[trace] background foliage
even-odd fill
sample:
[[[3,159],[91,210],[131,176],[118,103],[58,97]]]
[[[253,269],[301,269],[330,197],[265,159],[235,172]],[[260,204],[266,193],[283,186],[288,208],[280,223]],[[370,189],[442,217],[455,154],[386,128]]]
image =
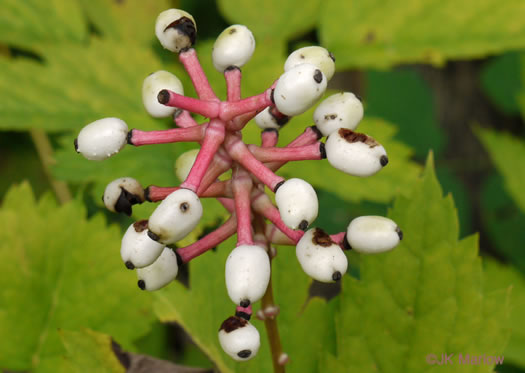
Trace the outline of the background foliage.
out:
[[[128,149],[104,163],[89,162],[74,153],[71,141],[85,124],[102,117],[115,116],[140,129],[169,128],[169,121],[150,119],[142,108],[140,93],[143,77],[160,68],[174,72],[183,82],[187,95],[195,95],[191,83],[174,57],[159,46],[152,30],[157,13],[169,7],[181,7],[193,14],[199,27],[198,54],[215,90],[224,96],[224,79],[213,67],[209,56],[214,38],[228,24],[243,23],[253,31],[258,44],[253,58],[243,69],[243,94],[259,93],[280,75],[287,53],[302,45],[321,44],[336,54],[338,71],[329,89],[354,91],[364,98],[366,118],[358,129],[377,138],[387,149],[391,164],[371,179],[356,179],[333,170],[326,161],[306,162],[283,168],[282,175],[304,178],[314,185],[320,197],[320,215],[316,224],[333,233],[343,230],[351,218],[365,214],[389,215],[404,229],[405,241],[392,253],[372,257],[349,253],[350,270],[339,289],[321,289],[301,272],[292,248],[281,248],[274,264],[273,279],[283,346],[292,359],[287,369],[293,372],[355,372],[493,371],[493,366],[433,367],[424,362],[427,353],[504,354],[505,362],[498,372],[525,372],[525,330],[520,316],[525,312],[525,145],[523,119],[525,112],[525,4],[518,0],[501,1],[287,0],[257,2],[249,0],[156,1],[126,0],[0,0],[0,221],[0,259],[6,265],[0,283],[0,371],[71,372],[77,371],[122,372],[139,356],[146,355],[180,364],[229,371],[270,372],[269,348],[265,341],[257,358],[246,364],[236,364],[220,350],[215,332],[220,324],[233,310],[222,281],[224,260],[235,241],[228,241],[191,264],[180,280],[153,294],[138,291],[133,273],[125,271],[118,254],[121,233],[133,220],[106,214],[99,199],[106,184],[117,177],[132,176],[147,184],[172,185],[179,183],[173,172],[174,159],[194,145],[169,145]],[[310,124],[313,109],[295,119],[280,132],[280,145],[288,142]],[[203,223],[187,242],[226,217],[220,205],[206,201]],[[259,131],[251,124],[245,131],[246,142],[258,143]],[[143,205],[134,211],[134,219],[147,217],[154,207]],[[254,322],[265,340],[263,322]]]

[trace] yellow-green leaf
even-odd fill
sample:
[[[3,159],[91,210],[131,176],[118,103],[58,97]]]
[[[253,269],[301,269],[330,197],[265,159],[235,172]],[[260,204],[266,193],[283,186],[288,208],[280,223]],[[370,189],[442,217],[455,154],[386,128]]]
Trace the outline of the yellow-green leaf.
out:
[[[395,64],[420,62],[441,65],[447,60],[481,57],[514,49],[519,49],[525,47],[525,3],[520,0],[506,0],[504,4],[497,0],[464,0],[460,2],[452,0],[407,0],[403,1],[393,0],[326,0],[322,5],[319,26],[322,45],[332,51],[337,59],[337,68],[364,67],[386,68]]]
[[[0,368],[19,371],[52,372],[54,363],[64,352],[57,330],[62,329],[77,331],[85,327],[109,334],[126,347],[131,347],[133,341],[147,332],[153,320],[149,294],[140,291],[136,285],[136,274],[125,269],[119,255],[121,232],[116,226],[108,227],[100,214],[88,220],[84,217],[86,212],[81,201],[76,200],[59,207],[51,196],[47,195],[36,202],[28,183],[11,188],[5,198],[0,213],[3,228],[0,232],[0,259],[5,265],[0,281],[0,336],[10,336],[0,340]]]

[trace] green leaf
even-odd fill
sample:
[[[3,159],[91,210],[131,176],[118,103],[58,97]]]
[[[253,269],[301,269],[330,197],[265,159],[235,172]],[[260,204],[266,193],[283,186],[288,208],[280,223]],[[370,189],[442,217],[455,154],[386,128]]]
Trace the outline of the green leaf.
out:
[[[26,48],[36,49],[42,51],[49,47],[56,42],[80,42],[85,40],[87,35],[87,25],[77,1],[50,0],[46,1],[34,0],[19,1],[15,0],[0,0],[0,7],[0,42]]]
[[[396,64],[421,62],[442,65],[447,59],[464,59],[484,56],[525,47],[525,25],[522,20],[525,13],[525,3],[520,0],[507,0],[504,7],[498,0],[467,0],[459,2],[452,0],[408,0],[401,3],[395,0],[364,0],[358,1],[328,0],[323,3],[319,24],[321,44],[334,53],[337,59],[337,68],[365,67],[386,68]]]
[[[459,230],[455,208],[451,196],[443,197],[441,188],[435,176],[432,159],[430,157],[423,177],[415,183],[411,195],[397,198],[389,216],[403,229],[404,237],[402,243],[393,251],[379,255],[360,255],[360,279],[345,276],[336,316],[337,354],[327,356],[322,365],[322,371],[339,372],[357,371],[420,372],[427,371],[431,368],[426,361],[427,354],[434,354],[440,357],[442,353],[455,353],[455,364],[440,368],[447,372],[465,371],[486,372],[492,371],[493,366],[460,366],[457,359],[459,353],[475,355],[501,355],[509,334],[505,326],[508,315],[508,293],[504,291],[490,291],[483,287],[483,277],[476,235],[458,240]]]
[[[506,325],[512,332],[509,342],[504,352],[505,360],[521,366],[525,368],[525,356],[522,351],[525,351],[525,325],[522,321],[525,313],[525,276],[510,266],[501,264],[493,260],[485,260],[484,263],[485,276],[490,280],[485,282],[488,290],[492,290],[503,289],[511,287],[511,312],[510,317]]]
[[[84,207],[80,201],[74,201],[59,207],[49,194],[36,202],[28,184],[22,184],[11,189],[4,199],[0,214],[4,226],[0,233],[0,260],[6,264],[3,274],[0,278],[0,335],[9,336],[0,340],[0,367],[9,370],[29,370],[39,372],[52,371],[53,362],[64,352],[56,329],[78,330],[88,328],[109,334],[126,347],[131,346],[133,341],[147,332],[152,321],[149,294],[139,291],[136,285],[136,275],[123,266],[119,253],[121,234],[116,226],[108,227],[100,215],[86,221]]]
[[[4,74],[4,78],[0,80],[0,129],[23,130],[36,127],[49,131],[73,130],[77,134],[84,125],[102,117],[118,117],[126,121],[130,128],[155,129],[164,127],[166,123],[149,117],[143,108],[141,93],[143,79],[152,72],[164,68],[152,50],[139,45],[105,40],[93,39],[89,46],[60,44],[47,47],[44,56],[47,63],[43,64],[28,60],[0,58],[0,69]],[[184,81],[185,77],[175,65],[170,69]]]
[[[358,132],[363,132],[373,137],[385,147],[389,158],[389,164],[377,174],[367,178],[362,178],[348,175],[330,166],[327,160],[318,161],[292,162],[283,167],[281,174],[286,177],[295,177],[302,178],[310,183],[315,187],[329,190],[345,201],[354,202],[365,200],[384,203],[391,201],[395,195],[408,189],[417,178],[420,168],[416,163],[410,160],[412,152],[407,146],[395,140],[396,128],[391,124],[379,119],[364,119],[358,128]]]
[[[224,267],[226,259],[235,244],[233,238],[220,245],[217,252],[209,252],[195,259],[190,266],[190,289],[177,282],[156,293],[155,310],[162,322],[178,322],[187,331],[194,341],[216,365],[221,372],[271,372],[271,361],[266,333],[262,322],[253,317],[251,321],[261,334],[261,350],[253,360],[240,364],[235,362],[223,352],[218,342],[218,330],[223,320],[235,312],[235,306],[228,297],[224,283]],[[277,318],[284,351],[290,356],[291,362],[287,367],[288,372],[317,372],[316,363],[320,355],[329,350],[333,342],[331,313],[325,301],[315,297],[307,303],[308,291],[311,281],[302,271],[295,257],[295,249],[290,247],[282,247],[272,264],[272,278],[276,303],[280,308],[281,312]],[[255,303],[254,312],[259,308]]]
[[[251,0],[219,0],[218,3],[220,12],[232,23],[239,23],[247,26],[253,33],[256,38],[260,40],[270,39],[279,40],[286,40],[292,37],[297,36],[313,28],[317,20],[321,3],[321,0],[271,0],[265,1],[264,6],[259,6]]]
[[[112,39],[132,42],[146,45],[154,42],[158,43],[154,33],[155,22],[158,15],[163,11],[170,8],[171,3],[169,0],[153,1],[134,0],[118,1],[96,0],[80,0],[80,3],[86,12],[88,17],[103,35]]]
[[[110,336],[87,329],[78,332],[66,331],[60,331],[59,334],[66,351],[65,359],[63,361],[62,369],[66,372],[72,372],[122,373],[126,372],[124,368],[116,357],[112,349],[112,341]]]
[[[516,202],[521,209],[525,212],[525,195],[523,191],[525,188],[525,175],[522,171],[525,167],[525,143],[523,140],[508,134],[485,129],[478,128],[475,132],[489,154],[494,164],[498,170],[504,177],[506,189]]]

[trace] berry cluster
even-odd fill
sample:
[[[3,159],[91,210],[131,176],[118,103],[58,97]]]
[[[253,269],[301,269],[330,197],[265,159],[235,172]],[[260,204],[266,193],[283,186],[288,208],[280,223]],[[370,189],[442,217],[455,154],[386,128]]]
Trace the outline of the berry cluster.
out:
[[[224,75],[227,86],[227,101],[219,101],[209,83],[193,48],[196,36],[196,25],[192,16],[185,11],[171,9],[161,13],[156,21],[155,34],[164,48],[177,53],[194,86],[199,98],[185,97],[180,79],[167,71],[157,71],[144,79],[142,94],[145,110],[154,117],[173,117],[177,128],[160,131],[129,130],[125,122],[116,118],[99,119],[83,128],[75,141],[75,150],[90,160],[102,160],[117,154],[127,143],[135,146],[192,141],[200,144],[200,150],[184,153],[176,162],[177,174],[183,183],[176,187],[150,186],[144,189],[136,179],[125,177],[111,182],[104,191],[103,202],[109,210],[131,215],[133,204],[161,201],[148,220],[137,221],[128,228],[122,240],[121,257],[128,269],[137,269],[138,287],[151,291],[164,287],[176,277],[179,267],[237,233],[237,244],[226,260],[225,279],[228,295],[236,305],[236,313],[221,324],[218,338],[224,351],[236,360],[246,360],[256,356],[260,343],[258,330],[249,322],[253,303],[261,299],[267,290],[271,271],[270,260],[276,253],[271,244],[296,246],[297,258],[304,271],[319,282],[339,281],[347,269],[347,258],[343,251],[352,249],[364,253],[377,253],[393,249],[403,237],[395,222],[383,217],[365,216],[353,220],[346,231],[330,235],[319,228],[308,229],[318,215],[318,199],[312,186],[304,180],[293,178],[286,180],[274,173],[288,161],[327,159],[332,166],[348,174],[363,177],[373,175],[388,163],[385,149],[371,137],[354,131],[363,115],[363,107],[359,98],[348,92],[332,95],[319,104],[314,113],[315,126],[309,127],[287,146],[277,148],[278,132],[291,117],[302,113],[314,105],[324,93],[335,68],[333,56],[322,47],[313,46],[299,49],[289,56],[284,66],[284,72],[272,86],[256,96],[241,99],[241,67],[251,58],[255,47],[254,37],[246,26],[232,25],[221,33],[214,44],[212,56],[214,66]],[[189,234],[197,225],[204,211],[199,198],[216,198],[232,215],[225,223],[193,244],[175,250],[169,247]],[[261,146],[244,144],[240,131],[253,119],[261,129]],[[198,124],[189,112],[209,118],[206,123]],[[276,207],[265,192],[265,186],[275,193]],[[233,174],[229,180],[218,180],[230,168]],[[327,136],[325,144],[318,140]]]

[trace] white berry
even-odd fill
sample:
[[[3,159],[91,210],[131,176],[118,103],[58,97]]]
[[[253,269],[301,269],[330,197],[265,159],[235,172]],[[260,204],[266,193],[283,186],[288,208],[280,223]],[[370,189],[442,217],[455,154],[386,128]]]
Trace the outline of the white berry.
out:
[[[187,177],[196,159],[198,152],[199,154],[199,149],[192,149],[180,155],[177,159],[175,163],[175,173],[179,180],[184,181]]]
[[[314,65],[322,71],[328,81],[331,79],[335,71],[335,59],[331,53],[323,47],[317,46],[311,46],[307,47],[304,47],[297,50],[290,54],[287,59],[284,66],[284,70],[287,71],[294,67],[304,63],[306,63]]]
[[[258,330],[250,323],[241,317],[233,316],[223,322],[219,331],[219,341],[222,348],[229,356],[238,361],[246,361],[256,356],[260,346],[260,336]]]
[[[276,203],[283,221],[287,226],[293,229],[300,229],[305,230],[316,218],[318,214],[318,201],[316,193],[312,186],[304,180],[296,178],[292,178],[285,181],[277,190],[275,196]]]
[[[97,120],[84,127],[80,132],[75,142],[75,147],[77,152],[82,154],[86,158],[90,160],[104,160],[118,153],[127,144],[128,126],[124,121],[117,118],[111,117]]]
[[[147,76],[143,82],[142,91],[142,98],[143,104],[146,110],[152,117],[159,118],[168,117],[174,114],[177,108],[164,105],[158,102],[158,94],[161,90],[166,89],[170,90],[178,94],[183,95],[184,93],[182,83],[176,76],[169,72],[161,70]]]
[[[352,250],[363,253],[381,253],[392,249],[398,245],[403,236],[402,232],[395,222],[385,217],[377,216],[362,216],[352,220],[347,229],[346,240]]]
[[[148,220],[141,220],[130,225],[123,237],[121,247],[121,257],[128,269],[141,268],[151,265],[160,255],[164,247],[164,245],[152,240],[147,234],[148,224]]]
[[[326,89],[327,83],[327,79],[320,69],[311,64],[302,64],[294,67],[284,73],[279,79],[275,87],[273,94],[273,99],[278,110],[285,115],[292,116],[298,115],[304,112],[314,105],[317,100],[322,96]]]
[[[167,245],[175,242],[183,238],[187,235],[194,229],[201,219],[203,210],[202,205],[197,195],[189,189],[178,189],[166,197],[154,211],[149,220],[149,234],[151,238]]]
[[[267,107],[262,111],[255,116],[255,122],[257,126],[261,129],[275,129],[279,130],[289,121],[289,117],[280,113],[275,113],[275,108]]]
[[[178,53],[183,49],[191,47],[195,41],[197,28],[194,18],[188,13],[179,9],[169,9],[159,14],[156,21],[155,28],[155,33],[162,46],[170,51]]]
[[[246,26],[237,24],[228,27],[219,35],[214,44],[212,52],[212,58],[215,68],[222,73],[229,67],[241,67],[249,61],[253,54],[255,47],[255,40],[251,31]]]
[[[267,252],[262,247],[255,245],[239,245],[231,252],[226,261],[225,272],[226,285],[229,296],[235,304],[247,307],[248,305],[261,299],[265,292],[269,282],[270,276],[270,262]]]
[[[327,139],[325,147],[327,158],[330,164],[337,169],[348,174],[356,176],[365,177],[373,175],[383,168],[388,162],[388,158],[384,147],[375,140],[369,136],[346,129],[341,128],[330,135]]]
[[[122,212],[131,215],[132,211],[132,205],[141,203],[145,201],[144,190],[140,184],[136,179],[129,177],[123,177],[115,180],[108,184],[104,192],[103,201],[107,209],[113,212]]]
[[[167,285],[176,278],[178,271],[178,263],[177,256],[173,250],[165,246],[160,256],[156,259],[154,263],[146,267],[137,269],[138,285],[141,290],[155,291]]]
[[[332,282],[340,280],[342,276],[346,273],[348,265],[348,261],[346,256],[340,246],[331,240],[330,236],[322,230],[318,228],[314,228],[307,231],[300,240],[296,247],[296,254],[299,262],[305,273],[317,281],[326,282]]]
[[[357,126],[363,117],[364,112],[362,103],[353,93],[347,92],[342,92],[330,96],[321,102],[314,112],[313,117],[316,126],[324,136],[328,136],[332,133],[340,128],[344,128],[354,130]]]

